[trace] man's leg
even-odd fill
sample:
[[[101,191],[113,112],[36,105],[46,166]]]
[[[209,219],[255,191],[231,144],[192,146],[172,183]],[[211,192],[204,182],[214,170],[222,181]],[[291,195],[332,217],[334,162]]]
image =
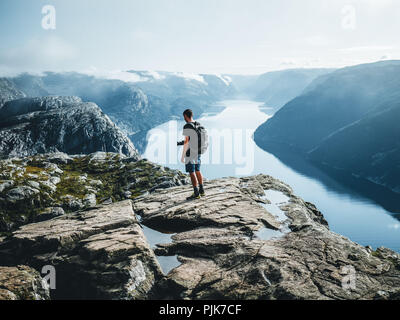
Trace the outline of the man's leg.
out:
[[[193,187],[197,187],[199,182],[200,184],[202,184],[202,180],[201,183],[200,180],[198,182],[198,178],[195,177],[199,177],[197,175],[197,171],[196,173],[194,172],[193,172],[189,173],[189,174]]]
[[[200,170],[196,171],[195,172],[199,186],[199,192],[202,197],[203,195],[204,197],[205,193],[203,185],[203,177],[200,171]]]
[[[195,176],[196,174],[197,180],[199,185],[203,185],[203,177],[200,171],[195,171]]]
[[[189,164],[191,163],[187,164],[186,165],[186,172],[188,172],[191,180],[194,192],[192,196],[188,197],[187,200],[191,200],[200,198],[200,195],[198,187],[198,183],[195,172],[194,164]]]

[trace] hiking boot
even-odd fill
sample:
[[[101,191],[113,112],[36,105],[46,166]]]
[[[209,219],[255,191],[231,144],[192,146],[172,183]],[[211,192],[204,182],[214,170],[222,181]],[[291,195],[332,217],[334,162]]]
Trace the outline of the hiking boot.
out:
[[[193,193],[192,195],[186,198],[186,200],[191,200],[200,199],[200,194]]]
[[[205,196],[205,193],[203,185],[200,185],[199,190],[200,197],[201,196]]]

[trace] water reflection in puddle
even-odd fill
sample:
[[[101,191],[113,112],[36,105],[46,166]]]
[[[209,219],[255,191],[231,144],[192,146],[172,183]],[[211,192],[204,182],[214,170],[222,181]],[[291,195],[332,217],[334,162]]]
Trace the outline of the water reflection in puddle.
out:
[[[284,222],[287,218],[286,214],[281,210],[279,206],[281,205],[289,202],[289,197],[284,194],[283,192],[270,189],[271,190],[265,190],[265,195],[260,198],[264,200],[268,200],[272,203],[270,204],[266,204],[262,203],[261,205],[269,212],[275,216],[279,222]]]
[[[275,238],[279,238],[285,235],[289,230],[285,222],[287,219],[287,217],[283,210],[280,209],[279,206],[289,202],[289,197],[284,194],[283,192],[270,189],[264,191],[265,195],[260,198],[264,200],[268,200],[272,203],[268,204],[261,203],[262,206],[270,213],[275,216],[278,221],[282,223],[280,230],[275,230],[264,227],[254,233],[256,237],[262,240],[270,240]]]
[[[172,238],[173,234],[168,234],[157,231],[150,228],[142,224],[142,229],[145,236],[152,249],[156,248],[157,244],[165,244],[172,243]],[[176,255],[174,256],[161,256],[155,255],[158,261],[164,274],[167,274],[173,269],[180,265]]]
[[[284,234],[283,232],[279,230],[275,230],[267,228],[264,227],[259,230],[255,232],[255,236],[260,239],[263,240],[269,240],[275,238],[279,238],[283,236]]]
[[[166,275],[173,269],[177,267],[181,264],[177,258],[177,255],[173,256],[157,256],[157,258],[160,264],[162,270],[165,275]]]
[[[153,249],[155,248],[157,244],[165,244],[172,243],[172,238],[173,234],[169,234],[163,233],[160,232],[152,229],[142,224],[142,228],[145,235],[151,248]]]

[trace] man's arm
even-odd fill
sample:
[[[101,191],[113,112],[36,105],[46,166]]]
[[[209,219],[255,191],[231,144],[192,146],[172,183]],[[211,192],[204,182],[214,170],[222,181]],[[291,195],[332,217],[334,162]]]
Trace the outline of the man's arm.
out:
[[[186,136],[184,142],[183,150],[182,153],[181,162],[185,162],[185,159],[186,153],[189,147],[189,138],[190,137]]]

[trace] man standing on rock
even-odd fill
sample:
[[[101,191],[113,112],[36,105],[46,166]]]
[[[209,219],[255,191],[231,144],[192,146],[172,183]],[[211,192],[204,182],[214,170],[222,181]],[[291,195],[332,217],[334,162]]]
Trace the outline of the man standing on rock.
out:
[[[181,160],[185,165],[186,172],[189,173],[193,187],[194,193],[186,199],[189,200],[200,199],[200,197],[205,195],[203,184],[203,177],[200,171],[202,147],[201,146],[201,132],[206,130],[197,122],[193,120],[193,113],[191,109],[187,109],[183,112],[183,116],[186,123],[183,129],[183,134],[185,137],[183,144],[183,150]]]

